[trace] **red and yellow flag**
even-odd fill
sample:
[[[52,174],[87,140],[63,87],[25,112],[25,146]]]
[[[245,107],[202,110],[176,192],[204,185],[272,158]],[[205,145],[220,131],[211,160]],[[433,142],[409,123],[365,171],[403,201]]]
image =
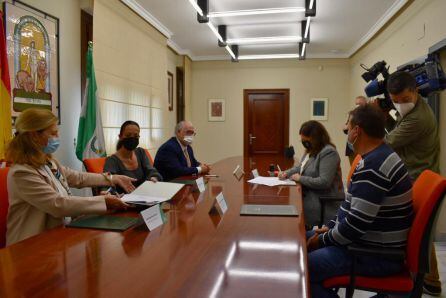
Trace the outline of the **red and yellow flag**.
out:
[[[3,19],[3,12],[0,13],[0,81],[0,160],[5,158],[5,149],[6,145],[10,140],[12,136],[11,113],[11,95],[10,80],[8,64],[6,45],[6,41],[4,32]]]

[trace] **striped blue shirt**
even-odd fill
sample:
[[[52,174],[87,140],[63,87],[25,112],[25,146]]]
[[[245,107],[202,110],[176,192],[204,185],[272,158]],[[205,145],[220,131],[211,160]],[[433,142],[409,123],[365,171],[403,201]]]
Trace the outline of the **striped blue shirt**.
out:
[[[413,218],[412,195],[412,184],[406,168],[399,156],[385,143],[364,155],[353,173],[345,198],[338,211],[336,218],[328,224],[329,230],[319,236],[320,247],[334,245],[343,246],[354,242],[361,245],[387,247],[405,247],[407,237]]]

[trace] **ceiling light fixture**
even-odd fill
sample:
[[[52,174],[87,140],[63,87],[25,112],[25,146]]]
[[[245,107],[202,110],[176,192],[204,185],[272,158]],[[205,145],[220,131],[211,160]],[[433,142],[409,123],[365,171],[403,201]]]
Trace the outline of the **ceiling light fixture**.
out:
[[[316,1],[314,0],[305,0],[305,17],[310,17],[308,16],[315,17],[316,15]]]
[[[219,33],[217,29],[211,22],[208,22],[206,23],[211,30],[218,39],[220,41],[223,43],[224,43],[224,39],[223,38]]]
[[[306,21],[306,25],[304,37],[305,39],[308,38],[310,23],[311,17],[308,17]]]
[[[240,44],[238,45],[245,44],[243,45],[249,44],[270,43],[295,43],[301,41],[301,36],[279,36],[275,37],[269,37],[247,38],[241,38],[229,39],[225,41],[229,44]]]
[[[306,47],[306,43],[304,43],[302,47],[301,56],[304,56]]]
[[[194,8],[200,16],[204,16],[202,9],[201,9],[195,0],[189,0],[190,3]]]
[[[242,10],[236,11],[214,12],[210,12],[208,15],[209,18],[233,17],[237,16],[258,15],[267,14],[290,13],[300,12],[304,12],[307,10],[303,7],[286,7],[282,8],[276,8],[262,9]],[[194,0],[189,0],[192,1]]]
[[[225,48],[228,52],[231,55],[232,59],[233,62],[237,62],[238,60],[238,45],[234,45],[230,46],[226,46]]]
[[[311,0],[310,2],[309,9],[312,10],[314,5],[314,0]]]
[[[295,58],[299,58],[299,54],[266,54],[264,55],[246,55],[240,56],[239,55],[238,60],[249,60],[268,59],[278,59]]]

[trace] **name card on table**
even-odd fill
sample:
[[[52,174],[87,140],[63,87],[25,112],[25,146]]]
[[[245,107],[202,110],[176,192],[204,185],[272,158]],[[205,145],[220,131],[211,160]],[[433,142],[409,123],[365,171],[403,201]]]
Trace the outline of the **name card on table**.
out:
[[[217,195],[212,207],[210,211],[210,213],[217,213],[221,215],[221,216],[224,215],[228,208],[228,207],[222,192]]]
[[[196,186],[197,184],[198,189],[200,192],[201,193],[205,191],[205,183],[203,177],[201,177],[195,180],[196,182]]]
[[[162,225],[166,222],[166,218],[164,213],[161,209],[161,205],[159,204],[144,210],[140,213],[146,225],[150,231],[151,231]]]
[[[253,177],[255,178],[259,177],[259,173],[257,169],[253,169],[252,172]]]
[[[241,169],[240,165],[237,165],[237,166],[233,172],[233,175],[238,179],[236,180],[240,180],[243,176],[245,174],[243,170]]]

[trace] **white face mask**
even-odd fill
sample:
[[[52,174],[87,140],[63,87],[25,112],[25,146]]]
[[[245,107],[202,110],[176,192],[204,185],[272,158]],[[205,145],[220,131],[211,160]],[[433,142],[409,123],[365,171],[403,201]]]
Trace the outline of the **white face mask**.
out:
[[[411,102],[409,103],[403,103],[399,104],[397,103],[393,103],[395,107],[395,108],[401,116],[402,117],[403,117],[411,111],[415,106],[415,104]]]
[[[194,136],[190,135],[189,136],[185,136],[184,139],[185,142],[190,145],[190,143],[191,145],[194,139]]]

